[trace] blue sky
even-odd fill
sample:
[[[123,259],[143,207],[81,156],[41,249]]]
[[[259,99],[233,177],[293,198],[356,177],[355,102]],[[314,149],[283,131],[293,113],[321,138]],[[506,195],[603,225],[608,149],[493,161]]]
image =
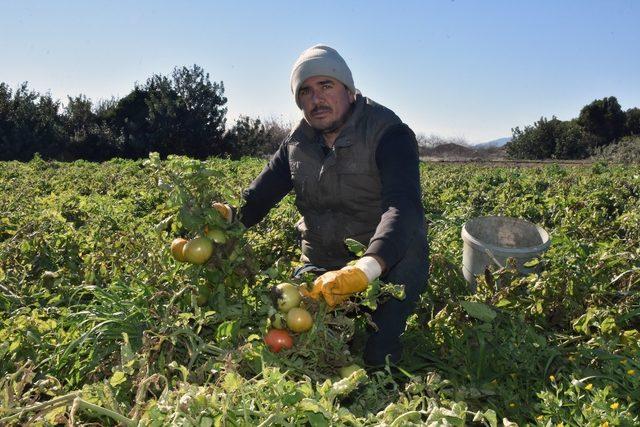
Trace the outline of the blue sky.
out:
[[[0,1],[0,81],[14,87],[27,80],[33,90],[49,93],[64,101],[67,95],[85,94],[93,100],[122,96],[154,74],[169,74],[175,66],[198,64],[203,67],[214,81],[224,81],[230,122],[240,114],[296,121],[300,116],[289,90],[290,68],[301,51],[319,42],[335,47],[351,66],[356,86],[367,96],[392,109],[417,132],[463,138],[473,143],[511,135],[511,127],[528,125],[542,116],[569,119],[577,116],[581,107],[597,98],[616,96],[624,109],[640,106],[640,0],[586,1],[492,1],[488,0],[380,1],[181,1]]]

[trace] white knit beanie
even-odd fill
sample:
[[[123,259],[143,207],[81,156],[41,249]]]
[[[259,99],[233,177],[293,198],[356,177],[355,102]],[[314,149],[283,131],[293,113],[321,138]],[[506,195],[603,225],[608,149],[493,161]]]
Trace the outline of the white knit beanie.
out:
[[[317,76],[326,76],[334,78],[342,83],[354,93],[356,92],[355,86],[351,72],[345,61],[336,50],[330,47],[318,44],[308,49],[303,52],[294,64],[291,75],[291,89],[297,104],[301,109],[297,96],[299,88],[307,78]]]

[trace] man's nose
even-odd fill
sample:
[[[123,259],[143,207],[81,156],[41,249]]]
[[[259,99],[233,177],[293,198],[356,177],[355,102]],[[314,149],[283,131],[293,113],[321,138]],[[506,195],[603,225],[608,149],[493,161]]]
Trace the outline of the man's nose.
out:
[[[316,104],[320,103],[323,99],[318,91],[313,91],[311,95],[311,99],[314,104]]]

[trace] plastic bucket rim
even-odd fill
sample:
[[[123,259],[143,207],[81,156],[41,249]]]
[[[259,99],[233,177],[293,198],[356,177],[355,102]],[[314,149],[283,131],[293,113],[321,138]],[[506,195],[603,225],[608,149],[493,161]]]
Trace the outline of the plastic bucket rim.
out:
[[[536,253],[542,253],[551,245],[551,238],[548,232],[540,226],[524,219],[504,216],[492,215],[494,216],[487,216],[477,217],[465,222],[462,228],[461,236],[463,240],[479,249],[488,249],[492,252],[511,254],[518,254],[522,255]],[[535,227],[545,241],[539,245],[528,247],[510,248],[483,242],[472,235],[467,231],[467,225],[472,221],[477,221],[490,218],[506,218],[520,222],[526,223]]]

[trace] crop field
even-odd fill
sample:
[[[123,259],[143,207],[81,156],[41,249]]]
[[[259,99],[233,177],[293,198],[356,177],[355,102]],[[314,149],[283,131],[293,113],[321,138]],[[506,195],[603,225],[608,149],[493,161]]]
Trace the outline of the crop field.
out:
[[[299,219],[290,194],[257,226],[245,231],[238,223],[227,224],[211,202],[241,203],[241,192],[264,167],[264,159],[194,161],[180,156],[162,160],[153,156],[143,161],[112,160],[106,163],[0,162],[0,425],[196,425],[200,426],[335,425],[544,425],[633,426],[640,422],[640,168],[601,164],[569,166],[545,165],[526,167],[422,163],[423,207],[429,223],[430,280],[403,337],[405,353],[400,365],[364,371],[358,350],[372,310],[386,298],[402,298],[402,288],[375,282],[367,291],[334,309],[303,298],[302,305],[313,316],[310,330],[285,333],[294,339],[277,353],[264,342],[267,331],[283,320],[274,306],[271,287],[291,280],[299,255],[294,223]],[[469,219],[489,213],[524,218],[544,227],[552,236],[552,247],[536,261],[541,272],[521,277],[508,266],[480,275],[477,293],[470,293],[463,277],[461,227]],[[170,245],[177,237],[192,238],[207,234],[214,240],[212,254],[199,264],[175,260]]]

